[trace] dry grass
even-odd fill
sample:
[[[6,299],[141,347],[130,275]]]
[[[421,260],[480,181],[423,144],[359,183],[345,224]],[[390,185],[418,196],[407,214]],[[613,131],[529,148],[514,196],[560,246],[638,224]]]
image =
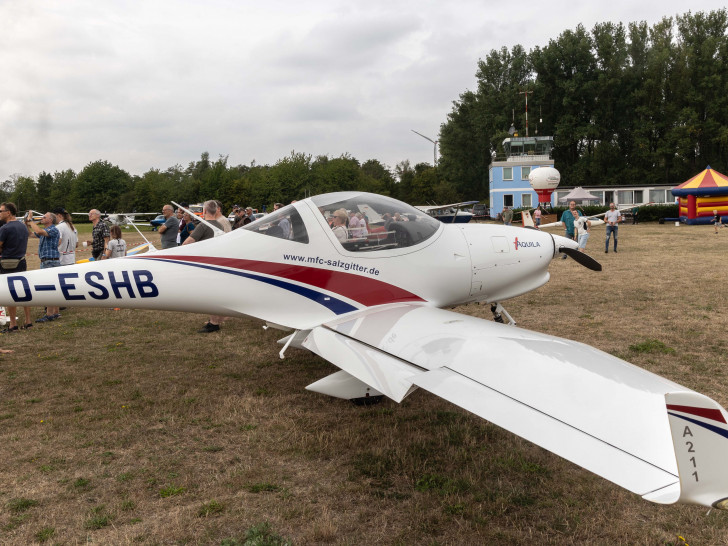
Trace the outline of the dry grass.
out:
[[[400,405],[387,401],[368,409],[304,391],[304,386],[336,370],[330,364],[304,351],[289,350],[286,360],[277,359],[279,332],[263,331],[258,321],[230,319],[219,334],[195,334],[205,316],[156,312],[68,309],[61,320],[17,334],[0,336],[0,344],[16,353],[0,356],[0,543],[97,544],[243,544],[247,535],[268,522],[268,545],[279,535],[296,544],[682,544],[722,544],[728,542],[727,515],[695,507],[653,505],[425,392],[417,391]],[[724,286],[728,229],[714,236],[711,227],[641,225],[620,227],[620,254],[603,254],[603,231],[595,229],[588,250],[605,265],[602,273],[590,272],[570,260],[552,262],[552,282],[505,305],[523,327],[584,341],[704,393],[727,406],[726,290]],[[488,307],[473,305],[460,311],[490,318]]]

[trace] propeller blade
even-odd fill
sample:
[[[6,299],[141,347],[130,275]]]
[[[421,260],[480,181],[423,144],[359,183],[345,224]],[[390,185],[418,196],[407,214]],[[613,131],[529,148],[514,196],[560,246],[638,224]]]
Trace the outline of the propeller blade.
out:
[[[591,270],[596,271],[602,271],[602,267],[600,263],[590,256],[583,252],[578,251],[578,250],[562,246],[559,248],[559,252],[563,253],[570,257],[583,266]]]

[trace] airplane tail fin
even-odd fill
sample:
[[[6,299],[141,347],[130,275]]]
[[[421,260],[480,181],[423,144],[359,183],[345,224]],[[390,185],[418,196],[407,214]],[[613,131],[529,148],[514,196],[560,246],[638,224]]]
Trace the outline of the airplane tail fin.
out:
[[[693,392],[675,392],[665,394],[668,415],[680,480],[680,502],[696,504],[728,510],[728,431],[728,412],[717,403],[704,395]]]
[[[534,222],[531,215],[529,211],[523,211],[522,214],[522,221],[523,227],[535,227]]]

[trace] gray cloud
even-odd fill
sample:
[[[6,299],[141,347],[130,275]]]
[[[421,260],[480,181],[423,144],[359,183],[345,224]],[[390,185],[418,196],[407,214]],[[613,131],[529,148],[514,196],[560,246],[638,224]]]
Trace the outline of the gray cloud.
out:
[[[557,0],[533,10],[499,3],[468,0],[452,3],[374,0],[362,5],[325,0],[296,4],[281,0],[265,2],[196,1],[116,2],[29,0],[4,0],[0,10],[0,180],[16,172],[34,177],[42,170],[80,169],[91,161],[104,158],[136,174],[197,159],[202,151],[230,156],[230,163],[273,163],[295,150],[316,155],[349,153],[363,161],[374,157],[391,166],[407,158],[413,163],[432,160],[432,145],[409,131],[414,129],[434,138],[459,94],[475,87],[476,62],[493,48],[544,45],[581,21],[588,30],[598,21],[658,21],[662,16],[687,11],[682,2],[667,0],[659,7],[617,0],[608,5]],[[721,2],[710,0],[689,6],[692,11],[722,8]]]

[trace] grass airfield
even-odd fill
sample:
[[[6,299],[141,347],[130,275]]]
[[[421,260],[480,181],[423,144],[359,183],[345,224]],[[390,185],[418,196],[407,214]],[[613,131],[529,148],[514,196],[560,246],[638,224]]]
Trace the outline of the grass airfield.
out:
[[[289,349],[285,361],[278,358],[280,331],[264,330],[256,319],[229,319],[218,334],[196,334],[207,318],[202,315],[152,311],[70,308],[61,319],[20,333],[0,335],[0,346],[16,351],[0,358],[0,544],[246,544],[365,544],[728,544],[728,513],[691,506],[654,505],[426,392],[417,391],[400,404],[388,401],[364,408],[303,390],[306,385],[337,370],[334,366],[307,352]],[[522,327],[582,341],[701,392],[728,406],[728,289],[728,228],[713,234],[713,226],[621,225],[619,253],[604,254],[604,227],[593,228],[587,251],[604,265],[601,273],[591,272],[570,260],[552,261],[551,280],[545,287],[503,304]],[[490,307],[472,304],[458,311],[490,319]],[[130,246],[142,241],[138,233],[123,232]],[[37,256],[30,256],[28,269],[38,269]],[[156,245],[160,235],[144,231]]]

